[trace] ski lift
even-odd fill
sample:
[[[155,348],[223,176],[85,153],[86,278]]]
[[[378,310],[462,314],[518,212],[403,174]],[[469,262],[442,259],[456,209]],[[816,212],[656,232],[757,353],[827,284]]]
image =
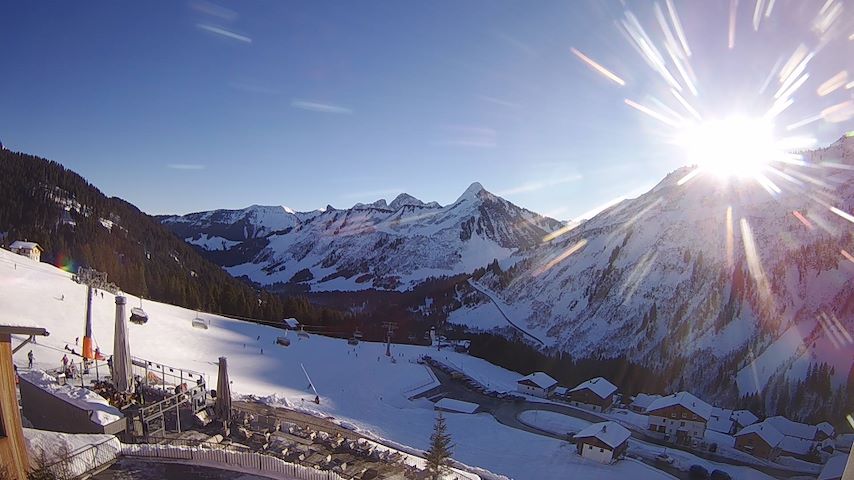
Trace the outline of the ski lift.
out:
[[[148,316],[146,312],[142,308],[142,299],[140,296],[140,306],[131,308],[131,313],[130,322],[135,324],[142,325],[148,322]]]
[[[354,346],[359,344],[359,340],[354,336],[348,339],[347,343]]]
[[[278,336],[276,339],[276,344],[280,345],[281,346],[286,347],[290,345],[290,341],[287,337],[283,336]]]
[[[299,339],[309,339],[310,337],[310,335],[306,332],[305,332],[303,327],[301,326],[300,325],[300,329],[297,334],[297,335]]]
[[[197,311],[197,315],[192,321],[192,326],[195,328],[207,330],[209,328],[209,324],[208,320],[201,318]]]

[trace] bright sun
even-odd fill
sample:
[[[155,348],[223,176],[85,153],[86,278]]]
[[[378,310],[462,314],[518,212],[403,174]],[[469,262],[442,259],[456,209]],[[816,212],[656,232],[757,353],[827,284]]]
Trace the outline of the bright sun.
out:
[[[754,118],[743,116],[733,116],[719,120],[713,120],[691,125],[682,129],[677,138],[677,144],[687,152],[689,162],[697,165],[700,169],[725,177],[759,177],[767,165],[781,156],[780,146],[773,134],[774,127],[772,123],[762,118]]]

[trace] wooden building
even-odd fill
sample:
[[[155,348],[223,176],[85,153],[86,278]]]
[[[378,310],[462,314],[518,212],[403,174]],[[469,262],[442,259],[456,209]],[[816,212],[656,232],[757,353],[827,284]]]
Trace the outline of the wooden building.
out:
[[[45,336],[49,333],[43,328],[24,326],[16,326],[0,325],[0,461],[9,472],[13,479],[23,480],[27,479],[28,461],[27,451],[24,440],[20,412],[18,406],[16,387],[16,375],[13,364],[12,357],[13,352],[11,335]]]
[[[711,415],[712,406],[688,392],[678,392],[658,399],[652,402],[647,409],[649,417],[649,430],[664,440],[681,445],[691,446],[703,439],[708,421]]]
[[[771,425],[764,422],[750,425],[740,430],[735,436],[735,448],[746,452],[756,457],[769,460],[773,460],[780,454],[780,446],[784,438],[783,434]]]
[[[630,435],[629,430],[615,422],[607,421],[590,425],[579,432],[573,437],[576,443],[577,453],[583,457],[603,463],[610,463],[619,458],[625,453]]]
[[[558,384],[558,382],[544,372],[535,372],[517,380],[517,390],[521,392],[545,398],[551,395],[554,391]]]
[[[603,412],[610,408],[613,402],[614,395],[617,391],[617,387],[602,377],[596,377],[580,384],[567,392],[567,400],[574,406],[585,408],[598,412]]]
[[[10,250],[14,253],[27,257],[37,262],[40,262],[40,256],[43,250],[36,242],[16,241],[10,245]]]

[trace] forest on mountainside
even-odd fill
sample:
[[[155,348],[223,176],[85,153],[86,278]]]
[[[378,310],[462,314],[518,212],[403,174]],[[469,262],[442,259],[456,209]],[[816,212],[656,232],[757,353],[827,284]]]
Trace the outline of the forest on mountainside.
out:
[[[55,162],[31,155],[0,149],[0,245],[7,246],[16,240],[35,241],[44,248],[42,260],[73,272],[81,265],[108,273],[108,279],[128,293],[192,309],[277,322],[286,317],[296,317],[303,323],[339,323],[351,315],[335,310],[315,307],[304,298],[280,296],[252,286],[229,275],[219,267],[202,258],[194,249],[163,226],[154,218],[142,212],[132,204],[116,197],[108,197],[78,174]]]

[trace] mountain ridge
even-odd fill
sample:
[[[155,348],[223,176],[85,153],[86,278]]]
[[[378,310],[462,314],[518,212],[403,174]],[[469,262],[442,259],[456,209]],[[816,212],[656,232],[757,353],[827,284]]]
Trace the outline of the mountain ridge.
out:
[[[520,207],[485,190],[479,182],[473,182],[454,203],[442,206],[435,202],[426,203],[408,194],[400,194],[389,204],[384,198],[369,204],[358,203],[349,209],[333,209],[290,213],[280,207],[253,206],[238,210],[215,210],[179,216],[159,216],[159,220],[179,236],[196,247],[235,276],[244,276],[257,284],[300,283],[319,290],[358,290],[367,288],[394,289],[408,288],[430,277],[466,273],[497,258],[506,258],[511,252],[537,244],[546,235],[563,226],[561,222]],[[373,262],[365,260],[364,256],[373,257]]]

